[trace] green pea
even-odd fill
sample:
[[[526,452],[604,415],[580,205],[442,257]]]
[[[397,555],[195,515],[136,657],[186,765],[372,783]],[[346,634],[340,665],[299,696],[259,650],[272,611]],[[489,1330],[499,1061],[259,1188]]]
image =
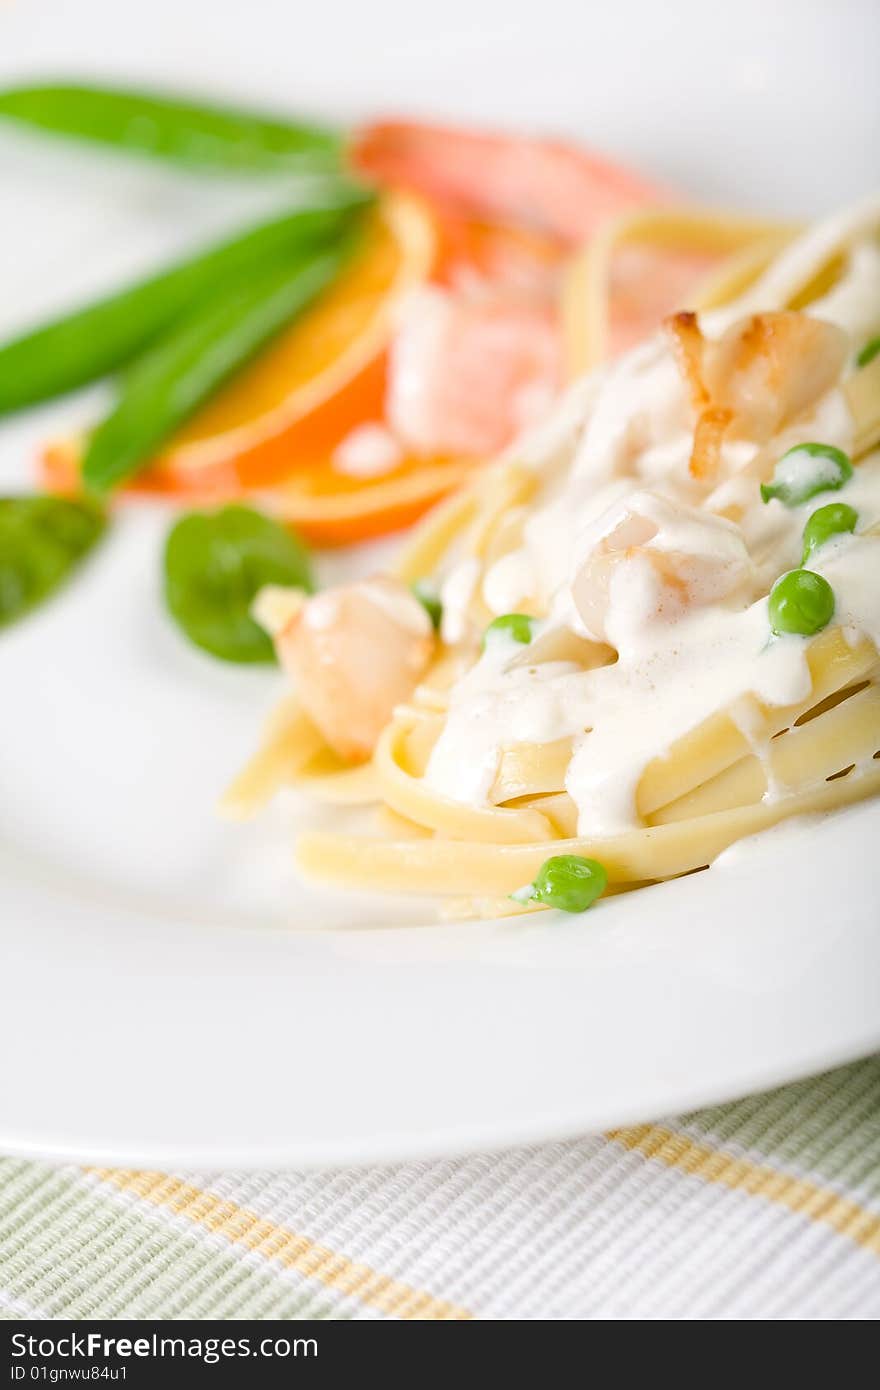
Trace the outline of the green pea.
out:
[[[804,543],[802,559],[802,564],[806,563],[814,551],[820,548],[836,535],[854,532],[858,519],[858,512],[846,503],[831,503],[821,508],[812,514],[805,526],[803,536]]]
[[[781,576],[772,587],[769,597],[769,614],[772,631],[777,635],[792,634],[810,636],[825,628],[834,614],[835,600],[832,588],[822,576],[806,569],[795,569]]]
[[[488,642],[498,636],[503,636],[522,644],[529,644],[532,639],[535,619],[525,614],[519,613],[508,613],[495,618],[486,629],[484,636],[484,649]]]
[[[601,863],[593,859],[572,855],[553,856],[545,861],[533,883],[511,895],[518,902],[537,901],[547,906],[571,913],[579,913],[588,909],[607,887],[607,872]]]
[[[797,507],[819,493],[831,490],[838,490],[852,477],[853,469],[851,460],[842,450],[827,444],[809,442],[798,445],[787,451],[777,463],[772,483],[761,485],[761,496],[765,504],[775,497],[789,508]]]
[[[411,591],[425,609],[435,630],[439,630],[441,624],[443,611],[442,603],[436,590],[430,582],[424,579],[419,579],[412,583]]]
[[[856,366],[860,368],[867,367],[880,353],[880,334],[863,346],[856,358]]]

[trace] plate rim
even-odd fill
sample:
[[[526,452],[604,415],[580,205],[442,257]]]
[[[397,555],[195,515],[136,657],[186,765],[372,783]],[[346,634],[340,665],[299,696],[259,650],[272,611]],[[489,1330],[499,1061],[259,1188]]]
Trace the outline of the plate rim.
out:
[[[159,1090],[144,1110],[128,1110],[120,1131],[72,1120],[55,1049],[30,1050],[31,1080],[65,1117],[22,1118],[22,1079],[16,1068],[0,1068],[0,1149],[20,1157],[129,1166],[278,1168],[398,1163],[537,1144],[649,1121],[721,1103],[835,1067],[880,1049],[880,933],[876,932],[880,871],[868,855],[859,857],[844,910],[821,921],[835,894],[806,875],[788,910],[761,927],[742,918],[750,901],[762,901],[769,881],[808,861],[811,836],[820,833],[831,878],[852,859],[850,835],[873,837],[880,822],[880,800],[833,813],[783,836],[756,837],[710,871],[609,900],[590,923],[565,920],[558,914],[478,924],[282,932],[276,927],[209,927],[222,987],[224,970],[244,969],[257,941],[260,971],[278,959],[294,963],[315,1007],[343,986],[350,1005],[353,983],[402,970],[409,986],[418,977],[426,1008],[438,973],[467,1011],[473,1004],[469,974],[489,971],[501,986],[497,1001],[509,1032],[524,1001],[540,995],[547,1028],[547,988],[588,987],[632,968],[640,1006],[645,1003],[645,967],[660,973],[664,990],[673,989],[683,947],[703,958],[689,963],[699,985],[714,979],[722,1011],[746,1002],[752,1028],[775,1038],[773,1011],[805,993],[814,1008],[844,984],[847,993],[833,1029],[810,1030],[801,1016],[777,1055],[728,1048],[715,1078],[704,1072],[685,1083],[681,1066],[664,1080],[634,1085],[631,1060],[620,1072],[628,1091],[612,1104],[573,1088],[579,1060],[570,1058],[566,1103],[518,1107],[512,1093],[483,1123],[449,1114],[451,1088],[442,1093],[444,1112],[433,1126],[401,1124],[404,1111],[387,1092],[384,1116],[370,1132],[335,1130],[319,1086],[308,1094],[313,1119],[298,1129],[293,1113],[282,1127],[246,1140],[206,1130],[198,1139],[171,1131],[188,1093],[179,1059],[153,1037],[111,1037],[116,1059],[101,1048],[101,991],[109,979],[123,994],[112,1017],[135,1029],[146,1014],[139,954],[150,951],[148,981],[163,980],[170,1023],[204,961],[204,925],[158,919],[143,910],[131,913],[125,932],[114,912],[103,916],[56,881],[38,887],[7,873],[1,883],[0,940],[15,965],[0,981],[0,1056],[16,1057],[15,1041],[28,1031],[29,1001],[45,970],[45,942],[55,951],[54,1005],[66,1020],[84,1017],[104,1066],[103,1082],[118,1086],[125,1073],[137,1083],[178,1063],[177,1095]],[[461,1067],[478,1039],[479,1013],[463,1014],[451,1067]],[[432,1083],[442,1074],[443,1047],[437,1046],[422,1068]],[[485,1065],[474,1083],[485,1090],[511,1081]],[[791,943],[807,948],[797,981],[789,980]],[[288,1055],[270,1063],[273,1084],[282,1085],[292,1063]],[[541,1076],[523,1069],[524,1094],[539,1095]],[[259,1027],[259,1007],[240,1008],[238,1023]],[[668,1054],[681,1062],[690,1018],[683,1018],[680,1039]],[[766,957],[769,989],[751,976],[755,961]],[[336,1057],[327,1067],[327,1086],[348,1075]],[[265,1054],[250,1044],[245,1068],[256,1068]],[[698,920],[707,902],[717,909],[716,921]],[[272,1089],[263,1073],[255,1092],[264,1098]],[[384,1043],[394,1036],[393,1019],[381,1024]],[[163,974],[163,966],[178,961],[181,978]],[[560,1036],[583,1036],[564,1022]],[[813,919],[800,920],[806,904],[813,906]],[[95,966],[96,946],[109,959]],[[128,973],[114,973],[121,959]],[[323,1112],[325,1129],[313,1121]]]

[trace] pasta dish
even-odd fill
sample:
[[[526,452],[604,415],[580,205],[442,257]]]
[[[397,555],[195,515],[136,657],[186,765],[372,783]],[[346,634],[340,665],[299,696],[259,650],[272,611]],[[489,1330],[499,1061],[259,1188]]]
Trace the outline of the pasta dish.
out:
[[[827,812],[880,791],[880,203],[877,196],[810,228],[678,206],[671,191],[574,143],[399,119],[368,119],[348,130],[152,93],[65,83],[0,90],[0,121],[215,175],[223,171],[283,178],[289,202],[273,215],[0,344],[0,417],[106,380],[107,413],[42,449],[39,491],[0,498],[0,629],[41,609],[97,550],[126,498],[171,504],[161,566],[166,614],[192,646],[222,663],[280,665],[293,688],[224,800],[227,811],[247,817],[285,787],[352,810],[355,834],[307,830],[295,848],[303,872],[346,886],[440,895],[444,915],[493,916],[555,908],[580,913],[602,896],[702,870],[730,845],[792,816]],[[368,543],[414,525],[392,562],[353,561],[352,580],[316,591],[311,551]]]
[[[227,797],[227,808],[248,815],[285,784],[338,803],[365,803],[365,835],[302,834],[296,850],[303,872],[344,885],[443,895],[445,914],[492,916],[557,906],[579,911],[603,891],[623,891],[704,868],[730,844],[796,814],[824,812],[880,792],[880,354],[880,204],[875,199],[802,232],[747,238],[685,311],[668,316],[655,336],[579,377],[541,425],[422,521],[390,572],[307,596],[294,589],[268,586],[255,609],[295,687]],[[697,244],[737,239],[725,220],[676,212],[638,212],[611,224],[575,267],[578,338],[585,367],[598,357],[612,251],[625,239],[661,240],[674,227]]]

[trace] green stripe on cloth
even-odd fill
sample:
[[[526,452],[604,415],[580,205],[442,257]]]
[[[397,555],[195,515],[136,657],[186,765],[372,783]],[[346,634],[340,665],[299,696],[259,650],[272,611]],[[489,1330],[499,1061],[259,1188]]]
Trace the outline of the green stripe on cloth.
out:
[[[709,1108],[684,1117],[683,1126],[721,1146],[733,1146],[756,1155],[765,1162],[792,1166],[799,1174],[810,1173],[823,1182],[840,1186],[880,1201],[880,1057],[875,1057],[810,1079],[723,1106]]]
[[[13,1160],[0,1160],[0,1286],[8,1296],[51,1318],[85,1319],[93,1316],[137,1319],[210,1318],[300,1319],[348,1317],[341,1304],[305,1281],[254,1261],[228,1247],[221,1238],[199,1237],[178,1228],[175,1221],[146,1214],[140,1206],[109,1194],[88,1181],[81,1171]],[[7,1306],[5,1317],[23,1317]]]

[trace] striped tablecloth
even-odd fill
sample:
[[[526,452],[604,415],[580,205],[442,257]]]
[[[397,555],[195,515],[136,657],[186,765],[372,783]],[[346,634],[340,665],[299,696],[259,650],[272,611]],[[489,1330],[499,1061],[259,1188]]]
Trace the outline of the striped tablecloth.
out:
[[[270,1173],[210,1172],[163,1174],[0,1160],[0,1314],[3,1318],[288,1319],[857,1318],[880,1318],[880,1057],[735,1104],[598,1136],[490,1155],[379,1168]]]

